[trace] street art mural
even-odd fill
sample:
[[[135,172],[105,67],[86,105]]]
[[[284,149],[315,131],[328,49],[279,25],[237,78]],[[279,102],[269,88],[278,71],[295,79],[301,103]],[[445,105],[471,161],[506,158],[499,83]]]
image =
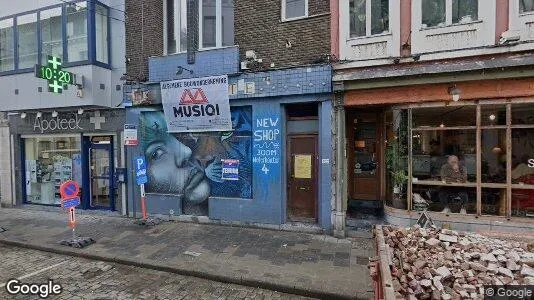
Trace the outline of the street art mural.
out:
[[[241,107],[232,107],[231,111],[232,127],[232,132],[180,133],[168,133],[164,115],[162,111],[150,111],[142,112],[140,118],[140,132],[142,152],[147,159],[148,165],[147,171],[149,179],[146,189],[146,193],[171,194],[180,196],[183,214],[194,215],[208,215],[208,197],[237,198],[252,198],[252,121],[250,105]],[[238,161],[237,176],[232,176],[233,180],[224,180],[228,177],[223,175],[223,161],[234,160]]]

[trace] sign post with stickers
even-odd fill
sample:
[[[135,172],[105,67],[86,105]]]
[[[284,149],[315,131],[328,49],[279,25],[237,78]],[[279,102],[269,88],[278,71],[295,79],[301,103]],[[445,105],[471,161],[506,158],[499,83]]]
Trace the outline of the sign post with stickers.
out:
[[[64,182],[60,187],[61,203],[61,207],[67,211],[69,220],[69,225],[72,229],[72,238],[68,240],[64,240],[60,241],[60,244],[78,248],[82,248],[95,242],[92,238],[86,237],[80,237],[76,236],[75,230],[76,226],[75,211],[76,206],[80,205],[81,201],[79,195],[80,189],[78,183],[69,179],[68,181]]]
[[[145,185],[148,181],[146,161],[144,157],[140,156],[141,157],[136,157],[134,161],[136,178],[136,182],[140,189],[141,197],[141,201],[142,219],[136,222],[139,225],[146,226],[155,225],[158,223],[154,220],[148,218],[147,210],[146,205],[146,200]]]

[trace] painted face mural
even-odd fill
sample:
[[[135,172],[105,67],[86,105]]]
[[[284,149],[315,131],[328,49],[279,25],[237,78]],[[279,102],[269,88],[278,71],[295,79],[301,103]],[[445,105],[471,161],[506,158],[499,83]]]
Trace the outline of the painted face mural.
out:
[[[141,113],[140,128],[143,152],[147,159],[149,181],[146,187],[148,193],[172,194],[181,196],[183,214],[202,215],[208,215],[208,197],[247,198],[252,198],[251,125],[251,107],[234,107],[231,112],[233,132],[186,133],[180,134],[168,134],[163,112],[145,112]],[[223,159],[232,159],[239,160],[238,173],[238,180],[226,180],[222,179]]]

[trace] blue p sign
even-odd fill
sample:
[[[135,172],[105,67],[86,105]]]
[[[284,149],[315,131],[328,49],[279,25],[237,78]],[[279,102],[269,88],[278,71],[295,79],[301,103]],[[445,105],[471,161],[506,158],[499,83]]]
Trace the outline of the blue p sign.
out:
[[[136,180],[137,184],[140,185],[144,184],[148,182],[147,171],[145,158],[143,157],[136,157],[134,163],[135,164]]]

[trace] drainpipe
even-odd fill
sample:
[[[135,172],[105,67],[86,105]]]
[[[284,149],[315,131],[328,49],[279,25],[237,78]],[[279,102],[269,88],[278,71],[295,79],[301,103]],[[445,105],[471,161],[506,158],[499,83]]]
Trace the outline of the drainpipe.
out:
[[[336,82],[334,85],[334,108],[335,130],[335,182],[335,203],[333,213],[334,236],[341,238],[345,238],[345,204],[347,200],[346,183],[346,154],[345,131],[345,113],[343,97],[343,82]]]

